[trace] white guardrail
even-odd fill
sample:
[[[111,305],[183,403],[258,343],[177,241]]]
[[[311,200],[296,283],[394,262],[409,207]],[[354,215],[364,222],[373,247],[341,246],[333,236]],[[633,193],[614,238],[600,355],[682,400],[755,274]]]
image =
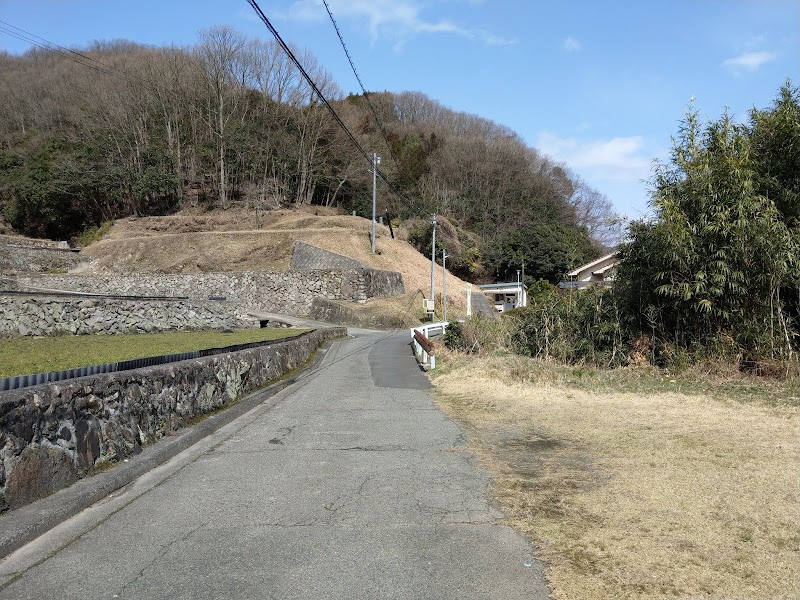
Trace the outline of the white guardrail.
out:
[[[414,333],[418,333],[428,340],[433,336],[439,336],[444,335],[449,322],[438,322],[429,324],[421,325],[410,329],[410,333],[415,355],[422,365],[428,364],[431,371],[435,368],[435,356],[431,347],[427,348],[420,343]]]

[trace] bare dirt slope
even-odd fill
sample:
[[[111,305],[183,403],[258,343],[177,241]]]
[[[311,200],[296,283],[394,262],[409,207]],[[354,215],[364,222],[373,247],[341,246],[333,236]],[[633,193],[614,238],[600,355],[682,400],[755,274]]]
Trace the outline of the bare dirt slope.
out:
[[[407,294],[399,298],[370,301],[360,309],[373,314],[394,314],[410,324],[422,317],[422,299],[430,294],[430,259],[422,255],[407,242],[407,233],[401,228],[395,228],[396,239],[391,239],[388,227],[377,225],[376,255],[371,254],[371,223],[368,219],[337,214],[329,209],[310,207],[301,209],[260,212],[242,209],[214,212],[185,212],[171,216],[122,219],[116,222],[102,240],[84,249],[80,254],[92,262],[83,273],[177,273],[288,269],[294,242],[298,240],[356,259],[374,268],[402,272]],[[448,273],[448,319],[464,316],[466,307],[466,283]],[[438,264],[435,272],[437,305],[441,306],[442,268]]]

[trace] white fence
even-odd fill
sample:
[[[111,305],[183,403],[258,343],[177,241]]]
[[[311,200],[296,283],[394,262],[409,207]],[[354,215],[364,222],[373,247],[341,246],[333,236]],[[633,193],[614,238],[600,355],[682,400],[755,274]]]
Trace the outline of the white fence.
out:
[[[420,344],[415,337],[415,332],[418,332],[429,339],[433,336],[437,336],[444,335],[449,322],[439,322],[418,326],[410,329],[410,333],[415,355],[422,365],[429,364],[430,371],[435,368],[435,355],[429,352],[424,348]]]
[[[410,334],[413,340],[414,335],[414,331],[418,331],[430,339],[433,336],[444,335],[449,322],[438,322],[429,324],[421,325],[410,329]]]

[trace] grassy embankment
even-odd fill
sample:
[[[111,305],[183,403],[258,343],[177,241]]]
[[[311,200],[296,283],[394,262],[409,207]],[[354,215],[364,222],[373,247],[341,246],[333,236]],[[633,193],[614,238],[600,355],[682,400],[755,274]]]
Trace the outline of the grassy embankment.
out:
[[[68,336],[46,338],[20,338],[0,340],[0,377],[4,377],[62,370],[139,358],[186,352],[253,342],[273,340],[300,334],[309,329],[279,329],[265,328],[239,330],[229,333],[217,331],[203,331],[122,335]]]
[[[800,597],[800,389],[797,382],[766,381],[734,376],[725,378],[674,376],[652,369],[618,369],[612,371],[559,367],[516,356],[478,358],[444,353],[435,377],[436,394],[442,408],[462,425],[482,462],[493,473],[495,498],[505,510],[509,524],[530,536],[548,567],[548,576],[556,599],[634,598],[791,599]]]

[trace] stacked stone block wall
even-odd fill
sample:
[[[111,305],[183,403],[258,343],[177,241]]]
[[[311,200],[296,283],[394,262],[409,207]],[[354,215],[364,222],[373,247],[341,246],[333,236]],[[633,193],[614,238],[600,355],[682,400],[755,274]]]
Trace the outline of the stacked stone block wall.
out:
[[[0,235],[0,246],[5,245],[9,245],[15,247],[42,248],[68,250],[70,247],[67,241],[58,241],[46,239],[30,238],[22,236],[4,235]]]
[[[342,303],[321,298],[316,298],[313,303],[311,317],[315,320],[366,328],[387,330],[398,329],[405,329],[407,325],[402,318],[389,315],[364,313],[356,310]]]
[[[145,301],[102,299],[88,299],[45,297],[0,296],[0,336],[36,336],[131,333],[257,327],[259,321],[247,318],[245,311],[235,303],[206,301]]]
[[[192,274],[150,274],[99,276],[77,275],[49,275],[17,277],[16,284],[21,290],[27,287],[121,295],[154,296],[186,296],[193,299],[206,299],[210,297],[223,297],[251,310],[283,313],[301,317],[310,316],[314,298],[352,302],[365,302],[368,298],[397,296],[405,293],[401,273],[363,269],[346,269],[342,270],[263,271]]]
[[[19,246],[12,244],[4,244],[0,239],[0,272],[40,272],[67,271],[75,268],[83,262],[79,254],[67,249],[32,246]]]
[[[343,327],[317,330],[295,339],[232,353],[185,361],[157,367],[87,377],[12,391],[0,392],[0,510],[17,508],[52,493],[107,464],[119,461],[191,422],[196,417],[213,411],[305,364],[322,342],[347,334]]]
[[[471,296],[471,301],[472,313],[476,315],[480,314],[494,319],[498,317],[498,314],[496,310],[483,293],[478,290],[473,288]]]

